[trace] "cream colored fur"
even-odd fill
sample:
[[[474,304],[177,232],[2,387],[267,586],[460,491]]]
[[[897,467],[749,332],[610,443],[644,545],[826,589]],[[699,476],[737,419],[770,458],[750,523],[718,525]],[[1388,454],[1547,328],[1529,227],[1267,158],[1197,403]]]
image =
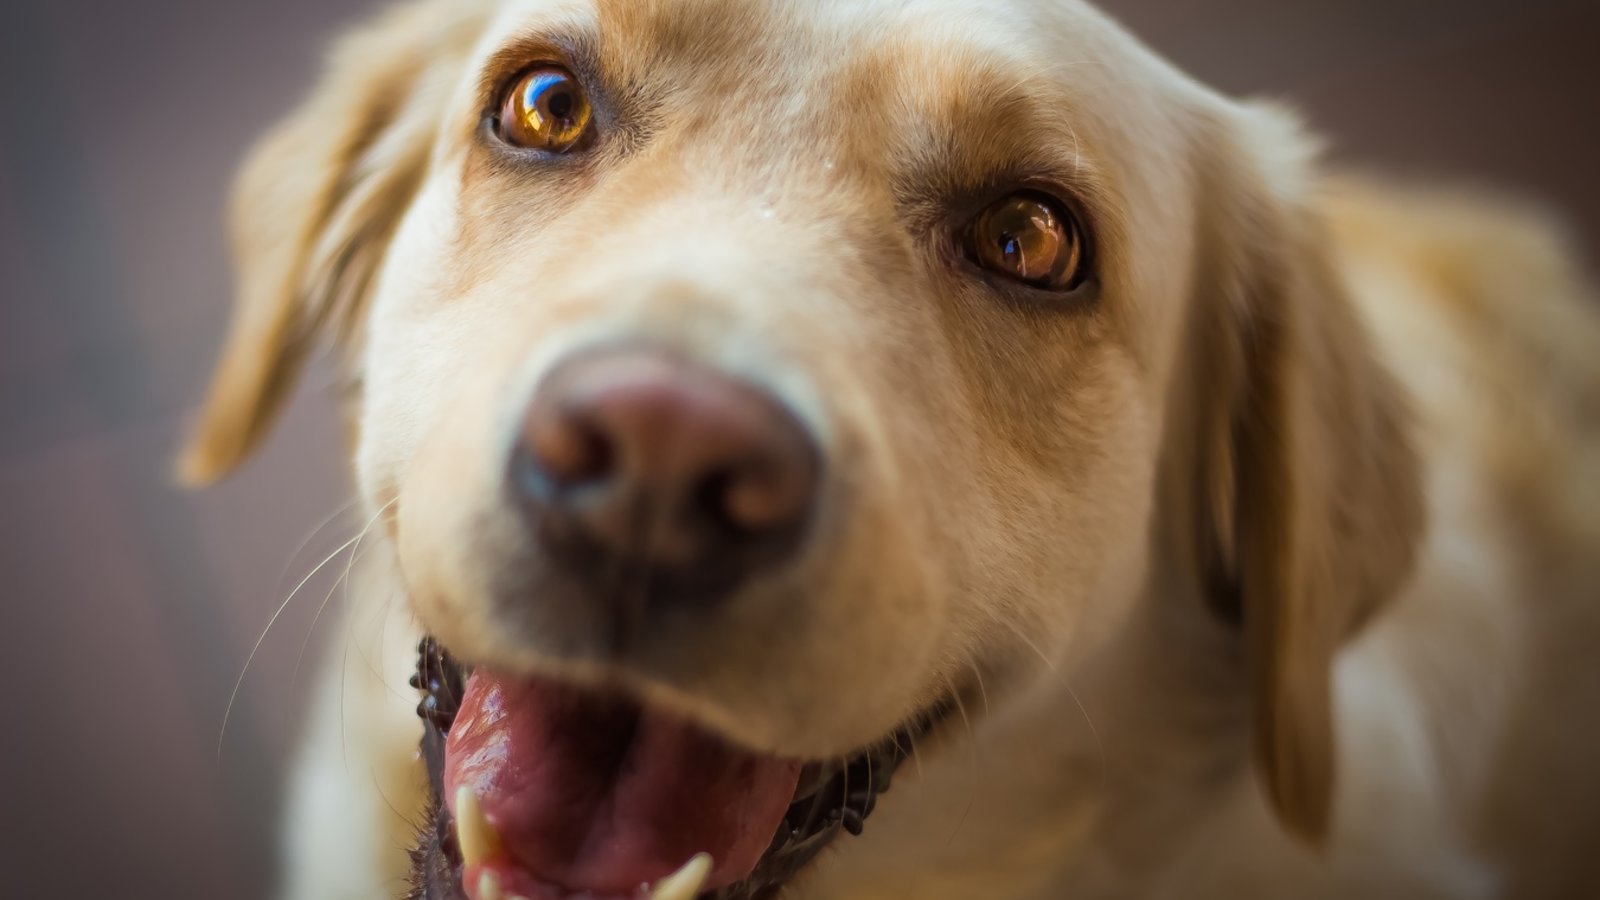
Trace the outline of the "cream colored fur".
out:
[[[302,900],[397,897],[420,792],[408,647],[424,627],[472,663],[621,685],[760,750],[815,757],[853,752],[940,696],[957,698],[961,712],[908,763],[860,838],[841,840],[784,895],[795,900],[1322,897],[1576,897],[1600,895],[1600,661],[1600,317],[1556,230],[1515,204],[1327,177],[1289,116],[1206,91],[1078,2],[667,0],[423,0],[394,11],[343,43],[316,95],[265,143],[243,176],[236,212],[241,308],[184,471],[199,482],[225,474],[257,445],[315,337],[335,324],[351,376],[355,475],[374,528],[347,630],[381,670],[329,663],[291,793],[286,896]],[[651,652],[611,666],[562,655],[563,622],[497,595],[494,573],[528,553],[498,491],[507,427],[540,374],[576,347],[638,338],[662,342],[770,388],[815,429],[834,468],[824,503],[842,512],[801,561],[722,616],[661,631]],[[938,261],[951,198],[1021,177],[1070,191],[1095,235],[1099,289],[1082,309],[1026,310]],[[575,169],[510,169],[484,146],[478,119],[499,78],[553,54],[573,35],[591,37],[620,122]]]

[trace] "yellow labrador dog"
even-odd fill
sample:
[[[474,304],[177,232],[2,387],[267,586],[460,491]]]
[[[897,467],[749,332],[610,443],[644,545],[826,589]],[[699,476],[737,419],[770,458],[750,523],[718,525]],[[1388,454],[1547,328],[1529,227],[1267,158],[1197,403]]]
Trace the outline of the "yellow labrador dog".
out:
[[[321,87],[254,155],[236,197],[240,309],[184,470],[197,483],[223,476],[257,446],[318,339],[332,334],[348,362],[354,469],[370,525],[349,628],[373,667],[330,665],[290,804],[286,897],[589,900],[1594,897],[1600,890],[1600,321],[1558,235],[1517,206],[1328,180],[1291,117],[1207,91],[1076,0],[420,0],[393,11],[342,44]]]

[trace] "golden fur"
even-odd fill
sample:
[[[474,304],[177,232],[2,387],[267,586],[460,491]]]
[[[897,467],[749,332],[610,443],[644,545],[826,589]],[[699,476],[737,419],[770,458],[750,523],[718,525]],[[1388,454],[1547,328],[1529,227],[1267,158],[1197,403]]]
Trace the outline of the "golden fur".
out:
[[[334,330],[355,384],[350,411],[359,494],[378,527],[350,622],[385,673],[329,670],[292,799],[288,896],[304,900],[394,897],[419,794],[406,648],[423,626],[471,662],[623,685],[760,750],[814,757],[853,752],[940,696],[955,695],[963,715],[906,769],[861,838],[841,842],[785,895],[797,898],[1382,897],[1577,896],[1600,889],[1591,843],[1600,830],[1600,662],[1600,319],[1556,232],[1517,205],[1324,178],[1300,129],[1283,111],[1229,101],[1185,78],[1086,5],[959,1],[783,3],[746,0],[420,0],[346,39],[314,96],[264,143],[243,174],[235,210],[240,308],[183,472],[199,483],[226,474],[258,444],[318,336]],[[834,467],[823,497],[827,529],[796,564],[719,617],[672,624],[625,666],[560,651],[580,625],[496,596],[495,572],[525,552],[498,490],[507,425],[540,374],[576,347],[635,338],[660,342],[770,388],[819,434]],[[1096,238],[1098,288],[1079,309],[1026,308],[943,263],[939,236],[961,204],[1010,183],[1047,183],[1073,195]],[[605,85],[613,126],[583,159],[544,169],[509,166],[481,141],[478,116],[504,76],[552,57]]]

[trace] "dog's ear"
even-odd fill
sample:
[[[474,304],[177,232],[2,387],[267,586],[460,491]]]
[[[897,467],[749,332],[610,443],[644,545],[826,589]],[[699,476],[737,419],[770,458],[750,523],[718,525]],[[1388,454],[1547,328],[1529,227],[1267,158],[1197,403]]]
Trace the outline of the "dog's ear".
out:
[[[1331,683],[1335,653],[1390,597],[1409,568],[1422,517],[1417,465],[1406,432],[1405,405],[1398,385],[1376,359],[1374,346],[1348,296],[1320,216],[1309,146],[1289,117],[1270,109],[1234,108],[1214,128],[1202,167],[1200,255],[1190,348],[1189,391],[1191,488],[1201,492],[1182,505],[1197,512],[1198,561],[1209,602],[1242,628],[1258,763],[1271,802],[1289,830],[1314,843],[1326,834],[1332,811],[1335,754]]]
[[[289,394],[306,359],[326,330],[348,338],[363,314],[366,298],[395,228],[423,179],[432,147],[467,52],[482,27],[487,4],[478,0],[424,0],[395,10],[340,42],[314,94],[256,148],[236,183],[231,212],[237,295],[232,324],[200,417],[178,463],[179,476],[190,485],[210,483],[235,468],[261,441]]]

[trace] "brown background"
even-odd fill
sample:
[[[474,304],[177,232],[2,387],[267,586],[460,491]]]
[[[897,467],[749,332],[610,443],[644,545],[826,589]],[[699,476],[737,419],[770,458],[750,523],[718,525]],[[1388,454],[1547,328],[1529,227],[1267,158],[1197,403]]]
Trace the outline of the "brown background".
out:
[[[171,490],[163,474],[176,434],[199,395],[229,303],[220,211],[228,177],[250,141],[307,89],[327,36],[373,3],[348,0],[279,0],[273,4],[192,0],[14,0],[0,5],[0,602],[4,604],[0,694],[7,725],[0,740],[0,898],[261,898],[270,890],[278,788],[306,678],[294,679],[295,659],[332,578],[308,586],[269,633],[238,696],[219,755],[219,732],[231,687],[274,608],[291,586],[351,532],[348,516],[312,533],[341,507],[346,493],[326,374],[312,378],[263,456],[225,486],[195,497]],[[1583,0],[1111,0],[1108,8],[1185,66],[1224,89],[1292,99],[1331,138],[1336,157],[1430,179],[1470,179],[1516,188],[1565,210],[1588,250],[1600,249],[1600,2]]]

